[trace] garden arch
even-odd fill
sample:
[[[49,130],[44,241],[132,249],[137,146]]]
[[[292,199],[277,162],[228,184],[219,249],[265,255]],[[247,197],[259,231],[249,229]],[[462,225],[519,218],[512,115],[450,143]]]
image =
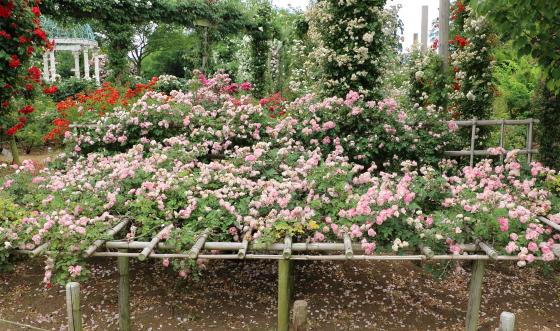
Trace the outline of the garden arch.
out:
[[[91,49],[94,66],[94,78],[98,85],[100,85],[99,50],[98,44],[91,28],[88,24],[82,24],[75,25],[71,28],[65,28],[61,27],[55,22],[44,17],[41,17],[42,24],[50,40],[55,43],[52,51],[48,51],[43,54],[43,79],[48,82],[55,82],[57,75],[56,70],[55,51],[71,51],[74,56],[75,65],[73,70],[75,73],[75,77],[90,80],[90,66],[89,53]],[[84,63],[83,76],[81,75],[80,62],[80,52],[83,52]]]

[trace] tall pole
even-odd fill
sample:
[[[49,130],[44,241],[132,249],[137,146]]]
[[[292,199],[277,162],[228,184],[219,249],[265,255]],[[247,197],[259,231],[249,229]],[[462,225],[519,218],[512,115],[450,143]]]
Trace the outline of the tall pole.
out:
[[[130,331],[130,294],[129,271],[129,257],[125,256],[118,256],[118,268],[119,278],[118,295],[119,317],[119,331]],[[128,249],[119,249],[119,253],[128,253]]]
[[[438,54],[443,58],[442,70],[444,71],[448,68],[449,48],[449,24],[450,4],[449,0],[439,0],[439,43]]]
[[[428,6],[423,4],[422,8],[421,29],[421,50],[422,52],[426,52],[427,50],[428,36]]]

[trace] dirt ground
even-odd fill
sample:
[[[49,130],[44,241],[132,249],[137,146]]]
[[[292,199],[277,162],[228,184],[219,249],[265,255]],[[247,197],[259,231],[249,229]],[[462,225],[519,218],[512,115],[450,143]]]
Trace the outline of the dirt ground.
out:
[[[319,261],[303,261],[295,263],[295,299],[305,299],[308,303],[309,330],[461,330],[464,326],[468,298],[469,272],[457,271],[444,282],[437,282],[429,275],[423,274],[423,267],[408,261],[353,261],[341,262]],[[210,261],[200,280],[180,278],[170,267],[165,268],[160,261],[140,262],[132,258],[130,271],[132,330],[247,330],[262,331],[275,330],[277,322],[277,262],[261,260],[233,261]],[[560,330],[560,295],[557,290],[560,280],[560,275],[557,271],[545,276],[535,269],[520,269],[513,265],[488,262],[485,272],[479,330],[496,330],[499,325],[499,315],[504,311],[516,313],[516,330]],[[49,288],[41,283],[44,271],[42,258],[21,261],[13,272],[0,276],[0,319],[26,324],[48,330],[66,330],[65,287],[56,284]],[[118,278],[116,258],[89,258],[88,266],[92,272],[90,280],[81,283],[81,296],[84,330],[118,330]],[[0,330],[27,330],[0,321]]]
[[[429,275],[422,274],[424,265],[416,265],[408,261],[302,261],[296,263],[294,300],[304,299],[308,302],[309,330],[341,331],[348,330],[463,330],[466,313],[470,273],[461,268],[444,282],[437,282]],[[132,258],[130,271],[132,330],[189,330],[193,331],[230,330],[275,331],[277,320],[277,262],[263,260],[231,261],[210,261],[200,280],[182,279],[170,268],[164,268],[160,260],[144,262]],[[509,263],[488,262],[486,266],[480,315],[479,330],[497,330],[501,311],[516,313],[516,330],[560,330],[560,266],[546,276],[539,271],[531,268],[520,269]],[[43,330],[67,330],[65,288],[59,284],[48,288],[42,283],[44,268],[43,257],[20,261],[14,271],[0,276],[0,319],[30,325]],[[81,283],[81,299],[84,330],[118,330],[117,259],[95,257],[88,260],[88,267],[92,272],[88,281]],[[31,330],[0,321],[0,331]],[[20,156],[40,161],[48,156],[43,153]]]

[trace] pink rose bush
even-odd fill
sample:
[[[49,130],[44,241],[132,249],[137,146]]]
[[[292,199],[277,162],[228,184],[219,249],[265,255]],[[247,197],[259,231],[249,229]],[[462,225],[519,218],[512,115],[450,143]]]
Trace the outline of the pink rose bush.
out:
[[[366,103],[360,95],[351,91],[346,97],[318,100],[311,94],[283,105],[286,115],[270,118],[268,109],[246,95],[237,97],[223,86],[232,86],[225,76],[195,81],[201,86],[186,92],[173,91],[169,95],[148,91],[133,105],[106,115],[92,124],[98,126],[79,133],[72,132],[65,135],[67,151],[43,169],[24,167],[0,180],[0,195],[13,197],[8,204],[23,206],[25,213],[0,228],[0,241],[5,252],[23,245],[35,246],[48,242],[50,251],[77,253],[52,255],[55,262],[47,278],[62,282],[86,276],[81,253],[97,239],[110,239],[106,232],[119,222],[119,216],[130,215],[133,220],[126,235],[128,240],[152,238],[168,225],[174,226],[160,235],[161,240],[176,247],[178,251],[188,251],[201,231],[212,230],[210,241],[251,241],[268,243],[282,241],[287,233],[297,242],[340,242],[346,234],[368,254],[384,251],[407,255],[407,249],[421,244],[439,254],[462,254],[461,245],[479,239],[490,243],[503,254],[518,255],[521,264],[555,259],[550,247],[560,240],[560,234],[537,218],[543,215],[559,225],[558,198],[545,189],[546,181],[554,172],[536,162],[523,167],[512,154],[504,165],[494,165],[492,160],[484,160],[473,167],[458,167],[454,161],[439,158],[422,140],[430,140],[432,144],[445,146],[456,127],[440,121],[442,114],[431,108],[404,110],[393,100]],[[164,260],[164,266],[172,264],[182,278],[205,268],[204,261]],[[432,125],[425,130],[417,120],[430,118]],[[408,153],[399,152],[399,143]]]

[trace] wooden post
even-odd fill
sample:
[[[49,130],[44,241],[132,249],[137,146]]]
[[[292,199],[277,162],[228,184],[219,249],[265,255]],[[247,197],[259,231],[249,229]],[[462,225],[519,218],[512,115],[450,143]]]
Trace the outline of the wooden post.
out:
[[[515,314],[507,312],[502,312],[500,316],[500,331],[514,331],[515,318]]]
[[[482,293],[483,276],[484,274],[485,260],[474,260],[473,265],[469,291],[469,298],[467,310],[466,323],[465,331],[476,331],[477,329]]]
[[[442,67],[442,71],[446,70],[448,66],[449,50],[449,18],[450,4],[449,0],[439,0],[439,44],[438,53],[442,58],[443,62]]]
[[[118,289],[119,322],[119,331],[130,331],[130,294],[129,271],[129,257],[123,256],[119,256],[118,259],[119,284]],[[128,253],[128,249],[118,249],[119,253]]]
[[[422,8],[421,27],[421,50],[422,52],[426,52],[427,50],[428,36],[428,6],[423,4]]]
[[[68,322],[68,331],[82,331],[82,320],[80,302],[80,287],[79,283],[75,282],[71,282],[66,285],[66,298],[67,302]]]
[[[307,331],[307,302],[304,300],[298,300],[294,302],[293,315],[292,331]]]
[[[290,300],[291,302],[290,293],[290,264],[294,265],[290,260],[280,259],[278,262],[278,331],[289,331],[290,319]],[[293,284],[293,277],[292,279],[291,279]]]
[[[417,45],[419,41],[418,38],[418,33],[414,33],[413,36],[413,45],[416,45]],[[414,50],[417,50],[416,46],[414,48]]]

